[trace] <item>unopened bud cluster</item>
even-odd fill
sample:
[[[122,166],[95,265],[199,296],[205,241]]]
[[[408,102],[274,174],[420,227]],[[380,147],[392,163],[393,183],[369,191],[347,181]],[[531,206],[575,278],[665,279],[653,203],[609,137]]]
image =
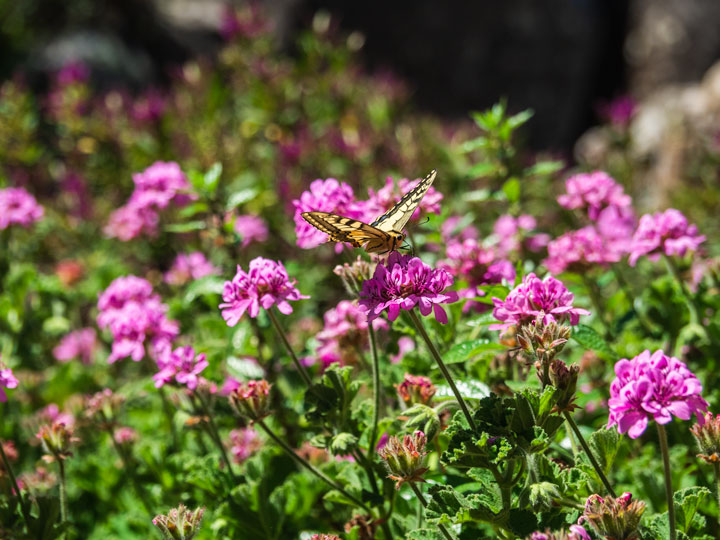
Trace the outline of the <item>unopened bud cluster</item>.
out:
[[[592,540],[583,526],[577,525],[571,525],[568,531],[562,530],[555,532],[548,531],[544,532],[534,532],[529,538],[529,540]]]
[[[352,264],[346,263],[335,267],[333,272],[340,277],[348,293],[355,296],[359,295],[363,282],[372,277],[377,263],[376,261],[370,262],[363,259],[360,255]]]
[[[63,460],[73,455],[70,450],[71,444],[80,440],[73,436],[74,432],[73,426],[59,421],[55,421],[51,423],[41,425],[35,437],[41,441],[43,449],[46,454],[42,457],[46,461],[51,462],[55,460]]]
[[[608,497],[603,498],[596,494],[591,495],[586,502],[584,514],[584,518],[600,536],[617,540],[635,540],[639,538],[638,527],[646,506],[642,501],[632,500],[632,495],[627,492],[616,498]]]
[[[405,482],[424,482],[422,476],[428,469],[424,467],[426,438],[425,434],[421,431],[415,431],[413,435],[406,435],[401,439],[394,436],[390,437],[386,445],[378,452],[388,468],[390,478],[396,481],[396,489],[400,488]]]
[[[519,329],[516,337],[519,347],[529,354],[535,357],[538,363],[542,364],[549,363],[564,347],[570,336],[571,332],[570,327],[564,324],[560,324],[554,321],[544,322],[544,314],[540,314],[533,322],[522,325]]]
[[[720,415],[714,415],[708,411],[704,418],[704,423],[697,423],[690,429],[695,438],[701,453],[697,456],[710,464],[720,463]]]
[[[162,532],[164,540],[191,540],[198,532],[205,511],[204,507],[199,507],[191,511],[181,503],[178,507],[170,510],[167,515],[158,515],[153,518],[152,522]]]
[[[238,415],[249,418],[253,422],[264,418],[270,414],[270,400],[269,395],[271,386],[266,380],[252,380],[241,385],[231,393],[229,397],[231,405]]]
[[[556,390],[555,398],[556,402],[555,408],[558,412],[574,410],[577,406],[575,405],[577,381],[580,369],[578,365],[575,364],[568,366],[562,361],[558,359],[553,359],[550,363],[548,371],[549,384],[553,386]],[[542,375],[538,372],[542,379]]]
[[[330,534],[314,534],[311,538],[310,540],[341,540],[338,536]]]
[[[433,397],[437,389],[428,377],[411,375],[406,373],[403,381],[400,385],[395,385],[399,396],[406,406],[411,406],[416,404],[431,405]]]

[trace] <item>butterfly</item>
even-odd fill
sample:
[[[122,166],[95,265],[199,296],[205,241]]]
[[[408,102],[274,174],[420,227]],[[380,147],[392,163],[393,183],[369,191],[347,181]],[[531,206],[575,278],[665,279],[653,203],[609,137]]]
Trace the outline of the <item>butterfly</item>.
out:
[[[380,216],[370,224],[347,217],[325,212],[315,211],[301,213],[302,217],[312,226],[329,235],[329,242],[346,242],[356,247],[362,247],[369,253],[383,254],[401,248],[405,239],[403,229],[431,186],[436,176],[436,170],[433,170],[410,191],[403,196],[389,211]]]

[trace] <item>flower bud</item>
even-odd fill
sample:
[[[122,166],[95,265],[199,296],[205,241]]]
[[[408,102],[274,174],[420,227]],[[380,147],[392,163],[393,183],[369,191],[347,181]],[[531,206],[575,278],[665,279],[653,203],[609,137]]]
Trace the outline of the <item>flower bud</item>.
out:
[[[371,278],[377,265],[377,261],[370,262],[365,260],[359,255],[356,260],[351,264],[346,263],[335,267],[333,273],[339,276],[349,294],[353,296],[358,296],[362,288],[363,282]]]
[[[603,498],[596,494],[591,495],[587,500],[585,506],[584,517],[587,521],[599,535],[620,540],[635,540],[640,538],[637,529],[646,506],[643,501],[632,501],[632,495],[626,492],[617,498],[608,497]]]
[[[534,321],[522,325],[518,330],[517,337],[518,345],[528,354],[534,356],[539,364],[544,365],[555,357],[564,347],[570,336],[571,331],[570,327],[564,324],[560,324],[553,320],[545,322],[545,316],[542,312]]]
[[[270,403],[269,394],[271,386],[266,380],[252,380],[241,385],[231,393],[229,397],[231,405],[238,415],[249,418],[252,422],[263,419],[270,414]]]
[[[720,415],[713,416],[711,412],[706,412],[704,419],[704,423],[696,423],[690,430],[695,438],[701,452],[698,457],[711,464],[720,463]]]
[[[562,497],[557,485],[549,482],[541,482],[530,485],[529,490],[529,501],[532,508],[536,511],[548,511],[553,505],[555,500],[563,498]]]
[[[429,378],[422,376],[417,376],[406,373],[403,381],[400,385],[395,385],[399,396],[406,406],[411,406],[416,404],[431,405],[432,399],[436,392],[436,388]]]
[[[44,450],[46,454],[43,458],[46,462],[51,462],[55,460],[63,460],[72,455],[70,448],[72,443],[79,441],[79,439],[73,436],[74,430],[72,426],[60,421],[56,421],[49,424],[45,424],[41,425],[35,437],[41,441]]]
[[[116,443],[121,446],[130,446],[136,442],[138,438],[137,430],[129,427],[120,427],[113,432],[113,437]]]
[[[117,412],[126,399],[121,395],[113,393],[112,389],[106,388],[88,397],[85,402],[85,416],[99,420],[102,424],[111,425]]]
[[[591,540],[591,539],[585,528],[579,525],[570,525],[568,533],[563,529],[554,533],[549,530],[542,532],[535,532],[530,536],[530,540]]]
[[[153,518],[152,523],[159,528],[165,540],[191,540],[197,533],[199,529],[205,509],[204,507],[199,507],[191,512],[182,503],[178,507],[170,510],[167,515],[158,515]]]
[[[574,403],[576,396],[576,388],[579,371],[579,366],[575,364],[568,367],[564,362],[558,359],[554,359],[550,362],[549,371],[550,384],[556,388],[555,398],[556,402],[555,411],[572,411],[577,407]]]
[[[309,539],[312,540],[341,540],[338,536],[330,534],[315,534]]]
[[[388,477],[396,481],[396,489],[400,488],[404,482],[424,482],[422,476],[428,469],[424,467],[426,436],[422,431],[415,431],[413,435],[405,435],[402,440],[395,436],[390,437],[386,445],[379,453],[390,473]]]

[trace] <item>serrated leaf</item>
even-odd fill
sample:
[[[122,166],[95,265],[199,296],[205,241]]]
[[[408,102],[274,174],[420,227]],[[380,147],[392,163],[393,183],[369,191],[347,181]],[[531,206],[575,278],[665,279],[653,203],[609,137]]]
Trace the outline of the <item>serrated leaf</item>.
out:
[[[687,532],[691,529],[695,515],[703,501],[711,493],[707,488],[699,486],[693,486],[678,491],[673,494],[674,505],[676,512],[676,518],[678,526],[681,530]]]
[[[166,225],[164,228],[165,231],[171,233],[185,233],[195,231],[204,230],[206,227],[206,222],[202,220],[195,220],[181,223],[171,224]]]
[[[604,472],[609,472],[613,465],[616,456],[622,442],[622,438],[616,429],[601,429],[591,434],[588,441],[595,458],[599,461],[600,465]]]
[[[465,380],[456,380],[455,383],[458,390],[463,398],[474,399],[481,399],[490,395],[490,388],[485,384],[479,381],[471,379]],[[454,394],[449,386],[450,385],[438,385],[435,397],[438,398],[454,398]]]
[[[613,360],[617,360],[618,356],[604,339],[592,328],[583,324],[579,324],[573,327],[571,337],[574,340],[587,350],[591,350],[608,356]]]
[[[405,538],[408,540],[446,540],[442,533],[437,529],[433,529],[423,528],[421,529],[416,529],[408,532]]]

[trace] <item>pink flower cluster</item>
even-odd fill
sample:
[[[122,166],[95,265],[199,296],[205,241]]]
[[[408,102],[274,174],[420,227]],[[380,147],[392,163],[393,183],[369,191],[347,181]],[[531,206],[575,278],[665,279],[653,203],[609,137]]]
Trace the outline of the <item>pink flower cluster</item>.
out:
[[[630,266],[634,266],[641,256],[646,255],[652,260],[656,260],[662,252],[668,256],[678,255],[683,256],[688,252],[696,251],[706,238],[704,235],[700,235],[696,226],[688,223],[687,219],[679,210],[669,209],[655,214],[647,214],[642,216],[632,239],[631,252],[629,259]]]
[[[587,210],[588,219],[593,223],[579,230],[569,232],[548,243],[548,258],[543,262],[552,273],[559,273],[567,270],[581,272],[594,265],[606,266],[619,261],[630,249],[630,242],[635,227],[636,219],[632,209],[630,196],[624,193],[623,187],[601,170],[590,173],[581,173],[568,178],[566,182],[566,194],[558,196],[558,201],[563,208]]]
[[[622,359],[615,364],[616,377],[611,384],[610,390],[608,427],[616,424],[620,433],[627,433],[632,438],[640,437],[647,427],[648,420],[652,418],[660,424],[668,424],[674,416],[687,421],[694,413],[700,426],[704,423],[703,413],[707,411],[708,403],[701,397],[702,385],[695,375],[678,358],[666,356],[661,349],[652,353],[647,350],[630,360]]]
[[[441,304],[456,302],[459,295],[454,291],[444,292],[453,282],[452,276],[444,269],[434,269],[424,263],[419,258],[392,252],[384,264],[377,264],[373,277],[363,283],[361,294],[360,305],[367,313],[370,322],[387,310],[389,320],[394,321],[402,310],[412,310],[417,304],[422,315],[426,316],[434,312],[435,318],[442,324],[446,324],[448,320],[447,315]]]
[[[257,216],[251,215],[240,215],[235,218],[234,225],[234,232],[239,235],[241,239],[241,248],[245,249],[253,242],[265,242],[268,238],[269,233],[267,225],[263,219]]]
[[[317,356],[325,367],[336,361],[342,365],[356,364],[360,360],[356,357],[368,347],[368,319],[365,311],[354,302],[344,300],[339,302],[337,306],[324,314],[324,329],[316,335],[320,344],[317,350]],[[372,322],[374,330],[387,329],[387,323],[381,319],[377,319]]]
[[[191,187],[185,175],[176,162],[164,162],[158,161],[140,173],[133,174],[135,188],[127,204],[115,210],[111,215],[105,231],[108,236],[117,238],[122,241],[128,241],[138,236],[142,233],[150,235],[156,234],[159,220],[159,211],[168,207],[171,202],[179,206],[185,205],[196,197],[191,192]]]
[[[193,252],[186,254],[180,254],[175,258],[169,271],[164,276],[165,282],[172,285],[183,285],[192,280],[196,280],[209,275],[218,275],[221,271],[207,260],[204,254],[200,252]]]
[[[578,325],[580,315],[589,315],[588,310],[573,307],[574,295],[568,291],[562,282],[551,276],[547,276],[542,280],[533,273],[526,275],[522,283],[513,289],[504,300],[493,298],[494,307],[493,316],[502,323],[489,326],[491,330],[506,330],[512,326],[519,326],[534,322],[538,316],[543,316],[543,323],[556,322],[567,322],[571,325]]]
[[[230,444],[230,450],[233,457],[233,461],[238,464],[241,464],[254,454],[261,446],[262,442],[255,429],[251,428],[246,428],[242,429],[235,429],[229,432]]]
[[[0,230],[3,230],[12,225],[18,225],[27,227],[41,219],[44,215],[44,211],[43,207],[39,205],[34,197],[23,188],[6,188],[0,190]]]
[[[260,307],[268,309],[275,305],[284,314],[290,314],[293,310],[289,302],[309,298],[301,294],[295,287],[296,280],[290,279],[285,268],[281,262],[258,257],[250,262],[249,269],[247,273],[238,265],[236,274],[231,281],[225,281],[222,298],[223,302],[219,306],[222,311],[222,315],[229,326],[235,326],[246,311],[252,318],[257,317]]]
[[[367,221],[372,221],[390,209],[407,193],[416,187],[422,179],[409,180],[405,178],[399,179],[396,184],[392,177],[387,177],[385,186],[380,189],[376,192],[372,188],[368,189],[369,200],[359,204],[364,207],[364,216]],[[438,192],[432,185],[427,192],[411,217],[411,219],[417,219],[421,213],[429,213],[440,214],[441,210],[440,203],[443,198],[443,194]]]
[[[88,365],[92,363],[94,354],[97,346],[96,333],[93,328],[83,328],[72,332],[63,337],[59,344],[53,350],[54,357],[60,362],[67,362],[75,358],[79,358],[83,364]]]
[[[563,532],[556,534],[548,531],[544,532],[535,532],[530,536],[530,540],[591,540],[591,538],[587,531],[583,526],[575,524],[570,526],[568,532]]]
[[[187,386],[188,389],[195,390],[203,378],[199,375],[209,364],[206,360],[206,354],[196,354],[194,349],[190,346],[178,347],[172,351],[170,346],[166,346],[158,351],[156,361],[159,371],[152,377],[155,382],[155,387],[159,388],[174,380],[178,384]]]
[[[97,319],[98,326],[102,329],[109,329],[113,336],[112,351],[108,361],[112,363],[129,355],[134,361],[140,361],[146,354],[145,346],[148,342],[153,354],[161,348],[168,347],[179,331],[178,323],[167,318],[167,306],[161,302],[159,295],[153,293],[151,284],[147,280],[131,275],[115,279],[100,296],[98,302],[99,313]]]
[[[496,243],[495,248],[499,257],[507,257],[509,254],[517,252],[524,246],[531,251],[536,252],[546,246],[550,239],[549,235],[542,233],[532,235],[528,235],[529,232],[535,230],[537,226],[536,219],[532,216],[526,214],[515,217],[507,214],[499,217],[496,221],[493,227],[493,233],[496,238]]]
[[[11,389],[16,388],[19,382],[13,373],[11,369],[6,367],[0,361],[0,402],[7,402],[7,396],[3,388]]]

